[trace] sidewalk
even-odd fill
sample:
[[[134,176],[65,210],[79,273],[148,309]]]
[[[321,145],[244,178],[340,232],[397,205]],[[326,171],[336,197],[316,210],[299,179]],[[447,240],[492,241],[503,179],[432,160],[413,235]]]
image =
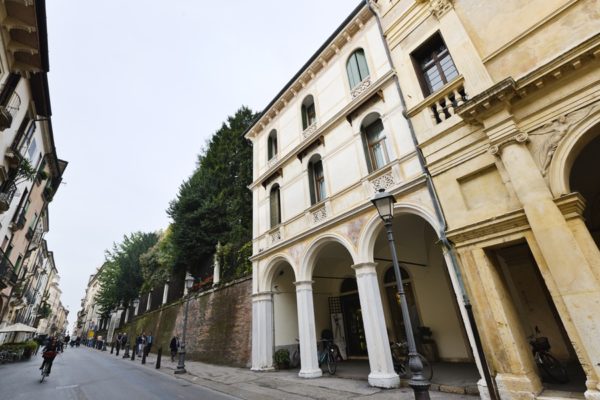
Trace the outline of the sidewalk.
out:
[[[185,380],[191,383],[199,385],[246,400],[278,400],[335,399],[404,400],[414,399],[412,389],[406,388],[388,390],[371,387],[366,381],[325,376],[315,379],[300,379],[295,372],[288,371],[266,372],[257,373],[247,369],[215,365],[192,361],[186,361],[185,366],[188,373],[179,375],[174,375],[177,363],[170,360],[170,355],[162,356],[160,370],[155,370],[156,354],[150,354],[145,365],[141,365],[141,358],[136,357],[135,364],[140,367],[144,367]],[[461,395],[431,391],[431,399],[466,400],[477,400],[478,396]],[[98,351],[98,355],[117,358],[114,354]],[[122,352],[118,358],[120,361],[133,364],[132,360],[122,359]]]

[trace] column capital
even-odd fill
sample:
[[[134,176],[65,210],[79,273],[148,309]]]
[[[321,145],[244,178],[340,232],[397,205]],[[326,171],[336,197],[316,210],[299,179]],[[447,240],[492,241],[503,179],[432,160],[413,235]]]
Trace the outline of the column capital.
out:
[[[309,280],[305,280],[307,281],[295,281],[294,284],[295,285],[297,290],[308,289],[312,290],[312,286],[314,282],[315,281]]]
[[[253,293],[252,296],[252,302],[262,302],[264,301],[271,302],[273,293],[270,291],[262,291],[264,292]]]
[[[488,148],[488,152],[492,155],[499,157],[501,152],[502,148],[510,144],[523,144],[529,142],[529,135],[525,132],[519,132],[513,136],[506,138],[505,139],[493,144]]]
[[[361,275],[370,274],[376,274],[376,269],[377,263],[373,262],[364,262],[362,263],[358,263],[351,266],[355,271],[357,276]]]

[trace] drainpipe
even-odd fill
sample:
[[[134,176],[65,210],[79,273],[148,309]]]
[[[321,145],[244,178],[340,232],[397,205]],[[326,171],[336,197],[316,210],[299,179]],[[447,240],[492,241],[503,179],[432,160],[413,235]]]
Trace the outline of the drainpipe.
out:
[[[394,72],[394,82],[399,95],[401,106],[403,110],[403,115],[407,121],[412,141],[415,147],[420,166],[425,177],[427,189],[432,200],[433,205],[440,227],[438,234],[444,248],[450,256],[452,267],[458,283],[463,302],[469,321],[473,335],[476,347],[491,400],[499,400],[500,398],[495,382],[492,378],[483,348],[480,335],[475,321],[471,303],[465,288],[464,282],[457,260],[453,245],[446,236],[447,224],[444,213],[424,157],[420,147],[411,121],[406,114],[406,107],[404,99],[397,74]],[[391,55],[378,14],[372,7],[369,0],[364,0],[367,6],[374,16],[383,42],[388,62],[393,70],[395,69]]]

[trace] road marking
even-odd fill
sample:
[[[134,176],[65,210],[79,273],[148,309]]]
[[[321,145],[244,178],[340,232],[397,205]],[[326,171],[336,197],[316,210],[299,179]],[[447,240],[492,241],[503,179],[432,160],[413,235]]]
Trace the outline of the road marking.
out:
[[[76,388],[80,385],[75,384],[75,385],[59,386],[56,387],[57,390],[62,389],[69,389]]]

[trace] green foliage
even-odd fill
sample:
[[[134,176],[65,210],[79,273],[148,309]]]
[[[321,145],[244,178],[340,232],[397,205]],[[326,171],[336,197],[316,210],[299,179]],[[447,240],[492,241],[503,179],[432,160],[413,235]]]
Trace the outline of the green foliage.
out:
[[[176,199],[172,201],[167,212],[173,220],[172,229],[172,239],[175,267],[177,271],[189,271],[201,279],[212,274],[212,258],[217,242],[225,243],[225,247],[230,246],[229,253],[226,257],[228,266],[222,275],[227,280],[227,274],[237,271],[240,263],[237,253],[251,239],[252,221],[252,198],[247,186],[252,182],[252,149],[250,143],[242,135],[256,117],[256,114],[246,107],[242,107],[222,125],[220,129],[212,136],[205,149],[199,156],[197,168],[190,178],[181,185]]]
[[[174,254],[174,247],[172,241],[172,230],[170,226],[166,231],[161,233],[157,243],[153,246],[145,253],[140,256],[140,264],[144,281],[141,288],[142,292],[147,292],[160,285],[164,284],[171,276],[173,272],[173,266],[175,261]]]
[[[21,158],[18,165],[16,174],[15,179],[15,184],[17,184],[28,180],[30,181],[35,178],[37,174],[36,170],[27,159]]]
[[[285,369],[289,368],[290,362],[290,357],[289,350],[285,349],[280,349],[275,352],[273,357],[274,359],[275,366],[279,369]]]
[[[40,304],[40,305],[37,312],[37,316],[42,319],[47,318],[51,315],[51,309],[50,305],[46,302],[45,301]]]
[[[140,261],[140,257],[144,254],[157,243],[159,236],[157,233],[148,233],[136,232],[129,235],[125,235],[122,242],[118,244],[114,244],[112,250],[107,250],[105,256],[105,262],[99,276],[100,288],[95,300],[99,305],[101,314],[106,317],[111,311],[115,307],[121,302],[125,305],[138,296],[143,283],[142,269]]]
[[[232,280],[246,276],[252,272],[252,265],[249,259],[252,253],[252,241],[248,241],[240,247],[236,248],[230,243],[223,245],[218,248],[217,255],[221,269],[221,274],[224,281]]]

